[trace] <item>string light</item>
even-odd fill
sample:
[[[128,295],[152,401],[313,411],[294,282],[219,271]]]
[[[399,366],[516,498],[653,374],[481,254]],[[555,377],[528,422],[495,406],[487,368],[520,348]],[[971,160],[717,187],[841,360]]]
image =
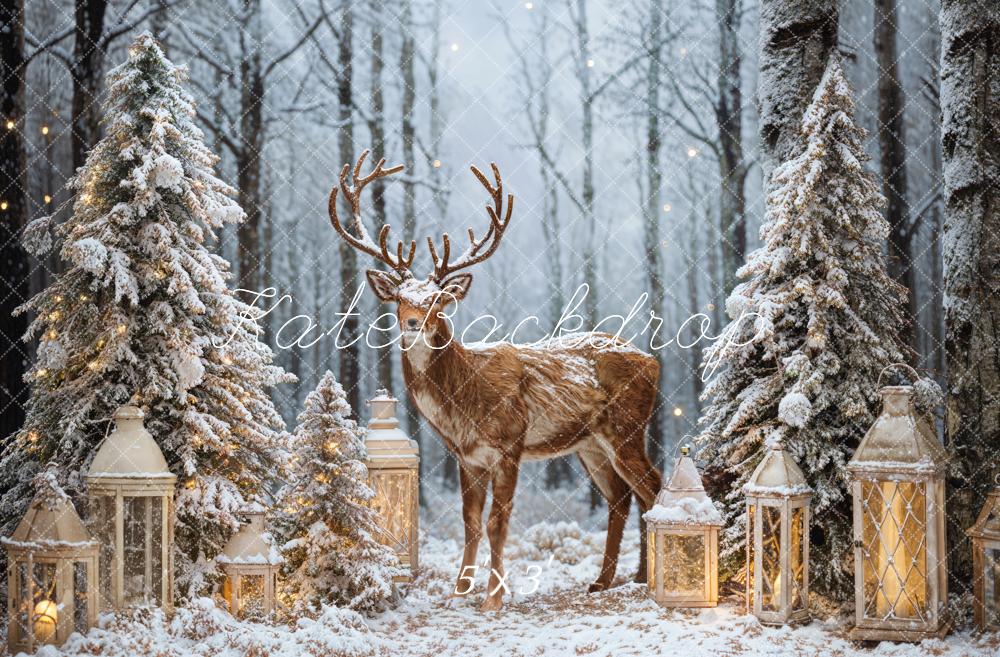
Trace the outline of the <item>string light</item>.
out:
[[[57,338],[57,333],[54,329],[50,329],[47,333],[46,335],[49,340],[53,340]]]
[[[81,195],[81,201],[85,204],[89,204],[91,199],[91,195],[89,193],[85,193]]]
[[[8,208],[9,204],[7,200],[3,200],[1,201],[0,202],[0,210],[6,211]]]
[[[221,361],[226,365],[232,365],[233,363],[232,359],[228,356],[224,356]]]
[[[452,43],[450,48],[452,52],[457,52],[459,49],[459,44],[457,43]]]
[[[532,10],[534,6],[533,2],[525,2],[525,9],[530,10]]]
[[[441,160],[437,159],[435,159],[432,164],[434,168],[440,168],[442,163],[441,164]]]
[[[586,62],[586,66],[589,68],[593,68],[596,62],[592,59],[588,59]]]
[[[673,410],[673,415],[676,417],[681,417],[683,414],[683,409],[679,407],[675,407]]]
[[[708,304],[707,305],[707,309],[710,311],[714,311],[716,307],[714,303],[710,303]]]
[[[126,332],[127,328],[125,324],[119,324],[116,328],[117,333],[120,335],[124,334]]]
[[[52,200],[52,198],[49,194],[45,194],[47,195],[44,195],[44,201],[46,204],[50,204]]]
[[[30,431],[27,435],[28,440],[33,443],[37,442],[39,440],[39,436],[38,432],[34,431]]]
[[[7,129],[10,130],[14,129],[15,125],[16,125],[14,120],[12,119],[8,119],[5,124]]]
[[[663,205],[663,211],[667,213],[669,213],[670,212],[672,208],[670,204],[668,203]]]
[[[44,368],[43,368],[36,370],[36,374],[37,378],[45,378],[48,374],[48,370]]]
[[[50,321],[57,321],[60,319],[61,315],[60,311],[56,310],[49,313],[48,317]]]
[[[89,301],[89,296],[85,294],[81,294],[79,297],[80,301],[85,302]]]
[[[61,303],[63,299],[64,298],[60,295],[56,295],[53,300],[57,303]]]
[[[697,156],[698,155],[698,151],[697,149],[693,147],[689,147],[687,150],[687,154],[689,158],[693,158]]]
[[[50,130],[48,125],[43,125],[41,128],[41,133],[44,135],[48,135]]]
[[[688,53],[688,52],[687,48],[683,47],[681,47],[679,52],[682,57],[686,56]]]
[[[95,371],[99,368],[100,364],[98,360],[94,360],[89,362],[87,366],[91,371]]]

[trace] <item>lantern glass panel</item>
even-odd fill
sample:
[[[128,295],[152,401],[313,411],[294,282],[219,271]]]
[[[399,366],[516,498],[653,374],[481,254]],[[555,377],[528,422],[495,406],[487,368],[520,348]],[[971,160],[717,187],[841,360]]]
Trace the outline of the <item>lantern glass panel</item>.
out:
[[[101,598],[105,605],[109,605],[113,599],[112,588],[112,570],[114,566],[115,540],[115,526],[114,513],[115,500],[114,496],[101,496],[91,498],[92,514],[92,535],[98,540],[100,545],[98,578]]]
[[[265,613],[265,607],[264,603],[265,597],[265,575],[251,575],[245,574],[240,576],[239,593],[239,617],[244,618],[261,618]]]
[[[58,619],[55,591],[56,579],[55,580],[56,567],[54,563],[37,563],[33,565],[32,579],[33,577],[32,623],[36,642],[43,643],[50,643],[54,641]]]
[[[375,494],[373,506],[382,520],[380,526],[384,534],[381,540],[401,554],[408,552],[410,539],[409,526],[409,514],[413,504],[412,495],[411,472],[384,472],[375,474],[371,479]]]
[[[761,506],[761,576],[762,580],[761,593],[761,608],[765,611],[779,611],[781,602],[781,532],[781,508],[774,506]]]
[[[74,611],[73,627],[75,632],[86,633],[88,626],[88,614],[89,610],[88,597],[88,566],[87,562],[78,561],[73,563]]]
[[[126,605],[147,604],[158,605],[161,597],[162,514],[160,498],[148,497],[128,497],[123,500],[124,526],[124,589]]]
[[[650,530],[647,534],[647,584],[650,591],[656,591],[657,572],[656,561],[656,539],[659,532]]]
[[[28,566],[26,562],[18,562],[16,571],[18,598],[19,604],[17,610],[17,617],[18,635],[21,637],[27,637],[29,632],[29,622],[30,614],[33,604],[28,595]]]
[[[704,537],[700,535],[681,535],[667,533],[664,537],[665,542],[664,549],[664,590],[672,595],[701,596],[705,589],[705,554]]]
[[[863,481],[862,487],[863,526],[862,537],[864,596],[864,612],[866,617],[887,620],[925,620],[927,608],[926,535],[926,491],[923,482],[891,481]]]
[[[1000,547],[986,547],[984,551],[984,590],[983,602],[986,625],[991,626],[1000,625]]]
[[[790,527],[790,553],[789,557],[791,580],[791,607],[793,611],[805,608],[805,551],[804,537],[805,533],[805,509],[801,507],[792,508]]]

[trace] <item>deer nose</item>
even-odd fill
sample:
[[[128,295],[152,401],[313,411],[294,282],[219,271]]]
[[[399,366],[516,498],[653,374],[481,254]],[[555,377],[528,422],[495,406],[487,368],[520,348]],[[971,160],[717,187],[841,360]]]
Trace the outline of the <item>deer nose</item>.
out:
[[[418,320],[414,318],[411,318],[406,320],[406,325],[409,330],[414,330],[418,328]]]

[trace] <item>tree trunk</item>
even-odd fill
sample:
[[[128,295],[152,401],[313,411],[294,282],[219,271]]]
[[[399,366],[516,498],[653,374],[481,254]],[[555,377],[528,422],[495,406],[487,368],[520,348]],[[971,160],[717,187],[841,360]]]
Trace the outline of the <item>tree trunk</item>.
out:
[[[803,114],[821,78],[830,57],[836,54],[838,34],[838,0],[762,0],[760,10],[760,42],[758,96],[761,133],[762,167],[766,188],[774,166],[788,159],[798,139]]]
[[[745,258],[747,244],[745,210],[745,183],[747,175],[747,167],[744,161],[741,136],[742,128],[741,54],[739,47],[740,9],[738,0],[716,0],[716,17],[719,27],[720,61],[718,73],[718,96],[716,114],[719,136],[720,209],[725,289],[728,294],[736,284],[736,271]]]
[[[897,28],[898,22],[896,0],[874,0],[874,47],[878,71],[878,133],[880,149],[880,171],[883,184],[883,193],[887,200],[885,215],[890,227],[888,243],[888,268],[890,276],[908,289],[907,312],[910,322],[901,328],[901,339],[915,349],[917,345],[915,328],[917,315],[916,284],[916,269],[913,265],[913,232],[910,227],[907,188],[904,106],[904,97],[898,74],[897,51]]]
[[[341,72],[337,82],[338,98],[338,122],[340,126],[338,141],[340,161],[349,164],[356,159],[353,129],[353,0],[340,0],[340,39],[338,43],[338,64]],[[360,381],[360,347],[358,342],[350,346],[339,347],[339,380],[345,390],[348,402],[355,413],[359,413],[361,408]],[[358,280],[358,267],[356,253],[345,241],[339,241],[341,263],[340,312],[346,312],[354,296]],[[352,341],[359,333],[357,316],[345,318],[341,339],[343,344]]]
[[[1000,68],[1000,5],[976,0],[943,0],[941,10],[942,40],[941,96],[943,119],[942,132],[946,213],[944,231],[944,272],[946,336],[949,381],[945,423],[947,439],[959,462],[947,503],[952,581],[967,588],[971,572],[970,548],[964,532],[971,524],[1000,469],[996,453],[1000,445],[1000,296],[1000,146],[1000,134],[994,125],[1000,112],[1000,90],[997,73]]]
[[[246,214],[246,219],[237,229],[239,276],[240,287],[253,291],[259,291],[261,287],[260,263],[262,254],[260,240],[261,222],[262,218],[260,189],[261,181],[261,161],[260,156],[262,146],[264,83],[261,67],[261,11],[260,0],[243,0],[243,8],[248,16],[250,45],[240,64],[241,81],[240,120],[240,147],[236,157],[238,201]]]
[[[589,31],[587,13],[587,0],[577,0],[576,30],[577,46],[577,65],[581,96],[582,114],[581,134],[584,158],[582,179],[581,198],[584,208],[584,220],[585,240],[583,252],[583,279],[588,288],[588,293],[584,303],[586,319],[591,328],[599,322],[599,311],[597,283],[596,232],[593,144],[594,122],[593,118],[594,108],[591,74],[592,62],[590,50]]]
[[[107,5],[107,0],[77,0],[75,7],[75,39],[72,72],[73,87],[71,109],[71,142],[72,162],[74,170],[84,165],[88,151],[97,143],[101,134],[100,120],[101,116],[100,93],[103,77],[103,70],[106,44],[103,38],[104,22]]]
[[[400,67],[403,85],[401,118],[403,161],[407,175],[403,182],[403,238],[404,242],[414,239],[416,228],[416,187],[414,181],[416,163],[415,152],[415,132],[414,111],[416,102],[415,47],[411,0],[403,0],[401,5],[400,22],[402,37],[400,56]],[[423,440],[420,417],[408,394],[406,399],[407,426],[410,437],[423,447]],[[422,492],[426,459],[420,461],[420,478]],[[426,498],[421,494],[421,500]]]
[[[383,40],[384,8],[383,0],[372,0],[371,7],[373,15],[371,37],[371,76],[370,107],[372,118],[370,122],[371,146],[375,161],[386,156],[383,80],[384,58]],[[384,179],[376,179],[372,184],[373,216],[373,234],[378,234],[379,229],[387,222],[385,183]],[[391,345],[377,350],[377,364],[379,385],[392,394],[393,390],[393,350]],[[392,309],[390,304],[381,303],[376,310],[379,315],[391,313]],[[382,328],[387,329],[391,328],[393,322],[388,317],[379,323]],[[386,270],[386,264],[379,262],[375,264],[379,269]]]
[[[644,243],[650,310],[661,318],[663,313],[664,288],[662,274],[660,231],[660,205],[662,182],[660,159],[661,142],[660,137],[661,129],[659,121],[661,76],[662,34],[664,26],[664,11],[663,0],[650,0],[650,35],[649,65],[646,83],[646,104],[647,108],[645,150],[646,160],[646,198],[641,200],[644,211]],[[654,465],[662,469],[664,456],[664,412],[665,402],[661,388],[665,366],[664,349],[654,351],[660,367],[660,378],[648,433],[648,452]]]
[[[150,0],[152,6],[157,7],[157,12],[150,17],[150,28],[152,33],[159,43],[164,53],[168,53],[168,43],[170,20],[168,0]]]
[[[0,295],[0,407],[0,439],[5,439],[20,428],[24,420],[24,405],[27,400],[27,384],[22,380],[27,368],[27,352],[22,339],[27,328],[27,315],[14,316],[13,310],[28,299],[30,270],[28,258],[21,244],[21,233],[28,215],[23,134],[25,128],[24,87],[25,70],[23,25],[24,13],[23,0],[4,0],[0,6],[0,23],[6,27],[0,31],[0,68],[2,84],[0,99],[0,119],[8,125],[0,125],[0,200],[7,205],[0,210],[0,264],[3,268]]]

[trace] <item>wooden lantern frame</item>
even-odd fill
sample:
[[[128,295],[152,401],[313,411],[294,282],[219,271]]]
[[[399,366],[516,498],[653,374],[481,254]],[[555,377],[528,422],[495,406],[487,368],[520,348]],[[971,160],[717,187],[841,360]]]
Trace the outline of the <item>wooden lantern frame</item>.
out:
[[[975,523],[966,531],[972,542],[973,560],[974,620],[978,628],[982,631],[1000,632],[1000,579],[991,567],[995,564],[1000,564],[1000,487],[996,487],[989,495]]]
[[[396,581],[409,582],[419,563],[419,450],[416,442],[410,439],[400,430],[395,411],[398,400],[380,388],[373,399],[366,402],[372,410],[365,442],[367,457],[365,463],[368,470],[368,483],[375,494],[370,504],[378,513],[381,532],[376,538],[382,543],[392,548],[397,555],[405,574],[395,577]]]
[[[168,614],[173,613],[173,597],[174,493],[176,478],[168,469],[162,452],[142,425],[143,412],[134,406],[124,406],[115,412],[116,428],[106,439],[99,450],[86,477],[92,533],[101,546],[105,556],[101,559],[101,586],[108,582],[107,594],[101,596],[102,608],[117,611],[138,605],[127,598],[133,593],[126,588],[125,554],[126,548],[126,505],[140,499],[143,509],[143,546],[144,566],[143,581],[155,603]],[[154,539],[159,538],[159,573],[154,572]],[[157,527],[151,527],[157,514],[159,522]],[[158,601],[153,583],[158,581]]]
[[[855,626],[849,635],[855,640],[921,641],[926,638],[942,638],[950,629],[950,621],[945,610],[947,595],[945,484],[947,456],[929,419],[915,411],[912,386],[887,386],[880,390],[883,400],[883,412],[865,435],[847,466],[850,475],[853,506],[855,573]],[[920,532],[915,551],[907,545],[905,535],[914,531]],[[910,615],[897,614],[897,607],[911,608]]]
[[[244,578],[262,577],[261,612],[264,617],[270,616],[275,611],[277,592],[277,576],[283,561],[265,533],[264,525],[265,509],[258,505],[253,505],[242,512],[249,519],[227,543],[222,552],[216,559],[226,577],[223,587],[223,596],[232,615],[239,618],[247,617],[242,607]]]
[[[649,593],[658,604],[666,608],[686,608],[715,607],[718,603],[718,534],[724,520],[706,493],[697,470],[685,447],[676,461],[670,479],[658,495],[655,504],[644,516],[647,522],[647,583]],[[666,545],[671,540],[682,541],[686,539],[697,539],[701,542],[702,562],[702,583],[700,591],[689,590],[683,591],[669,589],[665,582],[677,580],[676,569],[688,565],[667,558]]]
[[[8,591],[8,647],[12,655],[20,652],[33,653],[41,644],[62,645],[74,631],[87,629],[96,625],[99,602],[98,572],[99,544],[90,539],[82,522],[69,501],[64,499],[56,508],[48,508],[37,497],[11,537],[1,539],[7,551]],[[35,567],[40,564],[53,566],[52,596],[48,598],[55,615],[53,636],[40,638],[36,636],[37,608],[45,600],[35,601]],[[76,567],[82,563],[86,569],[82,599],[87,605],[82,627],[77,627],[77,586]],[[20,621],[26,613],[24,627]]]
[[[747,611],[757,617],[761,623],[769,625],[799,624],[809,621],[809,533],[812,489],[807,485],[801,470],[779,442],[773,442],[771,448],[754,472],[744,488],[747,512],[746,555],[746,597]],[[784,585],[780,587],[775,604],[764,607],[764,552],[775,548],[764,543],[764,509],[776,509],[779,514],[777,552],[772,558],[777,564],[777,576]],[[793,563],[793,552],[797,551],[792,544],[793,530],[797,517],[802,525],[799,529],[801,577],[799,584],[800,595],[793,601],[792,592],[795,587],[787,584],[799,578]],[[776,588],[777,579],[769,586]]]

